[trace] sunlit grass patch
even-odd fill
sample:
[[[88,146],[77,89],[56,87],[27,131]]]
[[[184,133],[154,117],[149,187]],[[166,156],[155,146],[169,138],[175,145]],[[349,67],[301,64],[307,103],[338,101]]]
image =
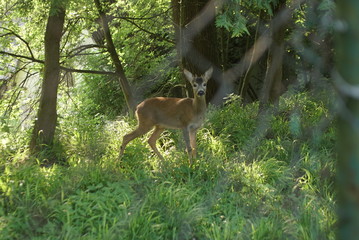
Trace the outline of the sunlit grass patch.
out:
[[[122,183],[118,182],[104,184],[100,183],[96,185],[88,185],[85,190],[78,190],[66,198],[59,207],[55,209],[51,219],[53,224],[61,223],[62,233],[62,237],[68,239],[74,239],[86,236],[99,239],[108,237],[111,233],[112,229],[127,217],[134,193],[129,187]]]
[[[243,106],[237,102],[230,102],[221,109],[211,109],[206,122],[197,135],[198,155],[190,166],[181,131],[171,130],[163,132],[157,144],[166,161],[161,161],[151,150],[147,143],[149,133],[132,141],[127,147],[123,158],[118,158],[123,136],[135,128],[137,124],[135,119],[123,117],[116,120],[80,115],[85,121],[70,116],[62,118],[59,132],[61,141],[65,141],[61,147],[53,150],[66,157],[67,165],[40,165],[33,159],[26,161],[27,153],[19,143],[10,144],[13,139],[9,137],[0,147],[7,151],[1,152],[0,201],[0,239],[7,239],[208,239],[334,239],[336,226],[334,181],[335,165],[333,149],[335,132],[331,127],[323,132],[322,138],[318,144],[314,144],[310,135],[304,134],[303,127],[320,121],[320,114],[313,118],[303,117],[302,113],[295,118],[291,117],[292,109],[298,99],[283,101],[278,113],[272,113],[262,135],[258,129],[261,119],[256,118],[257,104]],[[303,110],[309,112],[323,106],[318,103]],[[309,99],[299,99],[304,105]]]

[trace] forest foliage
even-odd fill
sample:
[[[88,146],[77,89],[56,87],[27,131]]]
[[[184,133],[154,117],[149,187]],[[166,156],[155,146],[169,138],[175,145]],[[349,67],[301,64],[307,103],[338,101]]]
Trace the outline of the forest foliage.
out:
[[[147,135],[137,139],[129,144],[122,159],[118,159],[122,137],[137,125],[129,112],[123,87],[119,83],[118,70],[109,50],[96,1],[26,0],[7,0],[0,3],[0,239],[335,239],[337,229],[335,176],[336,170],[336,116],[337,106],[331,71],[334,67],[333,28],[335,4],[333,0],[298,1],[280,0],[222,1],[108,0],[100,1],[102,9],[106,14],[113,43],[136,102],[155,96],[186,97],[186,88],[182,73],[183,67],[192,67],[191,71],[199,71],[201,67],[191,65],[181,51],[177,36],[193,23],[175,17],[179,10],[183,12],[216,4],[215,18],[207,22],[210,26],[198,34],[211,34],[211,43],[205,42],[206,38],[191,38],[196,46],[205,46],[216,55],[216,59],[206,59],[215,67],[213,94],[209,100],[206,122],[197,135],[199,157],[189,166],[181,131],[166,130],[159,139],[160,150],[166,160],[162,165],[146,145]],[[29,147],[41,95],[45,59],[44,40],[48,18],[57,14],[56,6],[67,8],[60,46],[60,74],[56,112],[56,129],[53,141],[34,154]]]

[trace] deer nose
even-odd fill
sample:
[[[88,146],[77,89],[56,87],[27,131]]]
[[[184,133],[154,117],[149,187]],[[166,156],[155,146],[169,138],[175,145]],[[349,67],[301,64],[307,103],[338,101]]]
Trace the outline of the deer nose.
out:
[[[202,96],[206,93],[202,90],[200,90],[199,92],[198,90],[198,95],[201,96]]]

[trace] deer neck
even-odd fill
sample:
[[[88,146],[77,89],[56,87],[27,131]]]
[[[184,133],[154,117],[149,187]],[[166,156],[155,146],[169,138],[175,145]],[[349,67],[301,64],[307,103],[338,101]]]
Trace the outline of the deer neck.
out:
[[[204,114],[206,110],[206,102],[205,97],[201,97],[195,96],[194,98],[193,105],[195,112],[199,114]]]

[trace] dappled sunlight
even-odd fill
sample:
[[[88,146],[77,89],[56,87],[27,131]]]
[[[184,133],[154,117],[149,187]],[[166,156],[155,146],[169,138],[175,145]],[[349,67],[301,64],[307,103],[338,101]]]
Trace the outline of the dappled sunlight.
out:
[[[2,153],[8,161],[4,168],[0,183],[3,199],[2,211],[7,214],[1,217],[2,234],[17,228],[22,233],[37,226],[36,234],[44,234],[66,238],[78,238],[83,235],[110,238],[119,234],[128,238],[139,236],[149,239],[158,236],[199,236],[212,239],[246,238],[261,239],[265,236],[275,238],[313,239],[317,237],[334,236],[333,225],[336,220],[333,184],[334,158],[332,148],[334,143],[327,138],[335,137],[330,127],[323,135],[323,141],[313,146],[310,138],[300,138],[290,126],[292,120],[281,113],[274,114],[269,124],[271,130],[267,136],[257,136],[243,124],[231,124],[234,119],[241,122],[251,122],[253,129],[258,123],[250,111],[251,104],[241,109],[235,101],[221,109],[213,109],[205,125],[198,133],[198,155],[190,167],[181,134],[177,131],[166,131],[157,142],[165,161],[161,161],[150,149],[147,144],[148,134],[131,142],[122,158],[118,158],[122,136],[136,125],[136,120],[127,117],[103,122],[97,119],[77,121],[77,125],[69,125],[73,118],[62,119],[61,138],[70,140],[58,151],[64,151],[68,158],[68,166],[55,165],[44,167],[30,162],[20,166],[15,159],[23,158],[24,153],[16,151]],[[318,117],[299,118],[301,126],[316,124],[325,112],[324,105],[318,104],[307,112],[315,111]],[[292,103],[298,100],[306,102],[313,100],[299,97],[281,106],[282,111],[291,111]],[[16,219],[27,219],[27,224],[20,226]],[[256,149],[247,148],[257,138]],[[299,144],[296,150],[294,143]]]
[[[91,1],[26,1],[8,0],[0,2],[0,195],[0,239],[61,239],[68,240],[117,239],[230,240],[335,239],[340,223],[337,211],[340,190],[336,188],[338,129],[338,113],[346,117],[344,130],[350,135],[351,125],[356,126],[356,112],[351,112],[351,100],[356,101],[358,91],[334,65],[338,54],[333,37],[337,30],[346,31],[344,22],[337,23],[335,12],[342,1],[229,0],[181,1],[156,0],[116,1],[95,0]],[[337,91],[343,98],[338,100]]]

